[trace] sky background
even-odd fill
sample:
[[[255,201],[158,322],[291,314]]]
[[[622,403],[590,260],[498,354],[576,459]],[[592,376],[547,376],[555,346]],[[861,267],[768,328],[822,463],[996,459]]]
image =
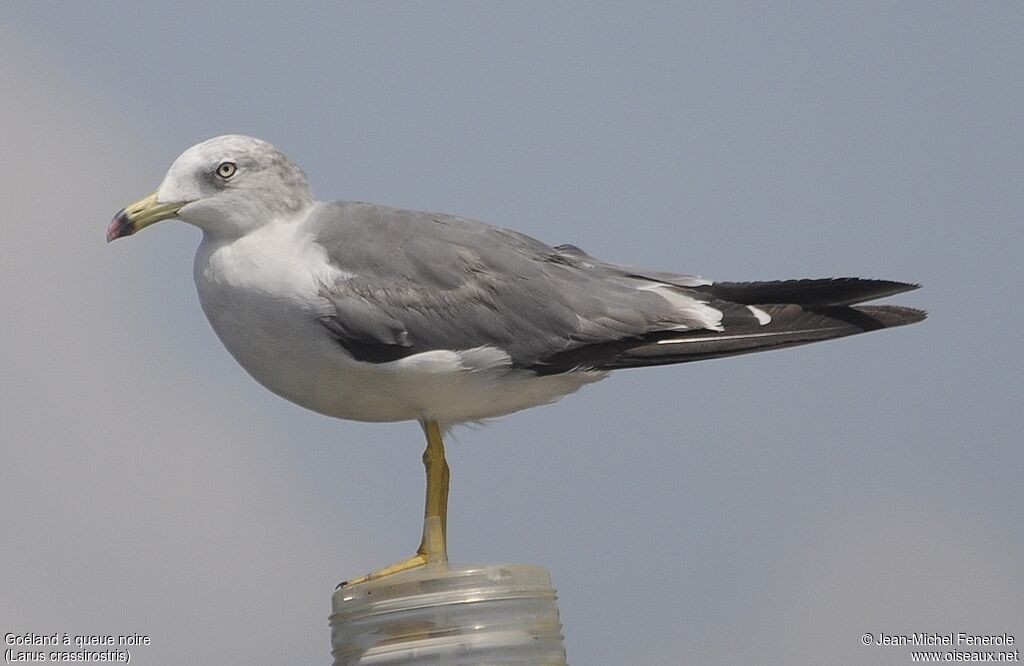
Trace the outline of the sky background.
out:
[[[924,324],[797,349],[668,368],[625,371],[560,402],[456,433],[448,445],[452,479],[450,555],[458,563],[532,563],[547,567],[557,588],[569,661],[583,665],[702,663],[910,664],[909,648],[861,646],[863,633],[958,632],[1024,635],[1024,448],[1022,444],[1024,223],[1024,5],[1017,3],[667,4],[325,4],[266,8],[238,3],[5,3],[0,18],[0,306],[0,633],[150,634],[153,644],[132,654],[135,664],[330,664],[327,618],[334,584],[409,555],[418,543],[422,506],[421,434],[418,425],[344,423],[294,407],[253,382],[225,352],[200,312],[190,273],[199,231],[171,221],[107,247],[105,227],[118,208],[154,190],[176,155],[202,139],[228,132],[269,139],[305,169],[319,199],[349,198],[474,217],[615,261],[732,280],[858,275],[921,282],[924,288],[897,301],[931,311]]]

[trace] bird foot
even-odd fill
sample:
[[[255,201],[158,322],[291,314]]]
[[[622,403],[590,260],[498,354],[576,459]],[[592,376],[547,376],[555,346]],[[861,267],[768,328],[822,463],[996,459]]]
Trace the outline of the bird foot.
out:
[[[425,519],[423,537],[420,548],[414,556],[352,580],[340,583],[336,589],[352,586],[393,575],[430,564],[447,563],[446,539],[440,518],[436,516],[432,516]]]
[[[339,584],[336,589],[352,586],[393,575],[416,568],[424,566],[429,562],[426,553],[418,553],[412,557],[385,567],[360,577],[348,581],[344,581]]]

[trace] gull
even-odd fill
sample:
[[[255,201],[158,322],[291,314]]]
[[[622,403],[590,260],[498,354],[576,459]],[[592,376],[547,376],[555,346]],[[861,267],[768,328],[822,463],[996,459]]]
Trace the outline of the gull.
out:
[[[419,421],[425,433],[426,498],[421,542],[415,556],[346,583],[353,585],[447,559],[448,470],[442,435],[455,425],[482,421],[557,400],[620,369],[675,364],[793,346],[922,321],[927,313],[913,308],[861,303],[918,288],[916,284],[856,278],[803,279],[761,282],[718,282],[690,275],[631,267],[603,261],[572,245],[550,246],[524,234],[465,218],[354,201],[315,201],[303,171],[268,142],[240,135],[224,135],[191,146],[174,161],[155,193],[118,211],[107,229],[107,242],[130,235],[163,219],[177,218],[203,231],[192,271],[202,309],[223,345],[256,382],[291,402],[332,417],[368,422]]]

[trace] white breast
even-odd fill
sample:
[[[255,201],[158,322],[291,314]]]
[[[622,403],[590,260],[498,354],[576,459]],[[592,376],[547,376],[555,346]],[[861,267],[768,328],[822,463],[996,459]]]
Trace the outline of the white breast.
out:
[[[325,251],[294,224],[270,224],[236,240],[224,241],[205,237],[195,257],[194,276],[202,308],[223,344],[248,373],[269,390],[306,408],[335,417],[365,421],[392,421],[431,418],[447,424],[487,419],[555,400],[607,375],[599,372],[577,372],[545,377],[511,368],[508,355],[492,346],[468,350],[437,350],[382,364],[366,363],[353,359],[327,333],[317,318],[334,310],[319,294],[321,286],[345,275],[329,262]]]

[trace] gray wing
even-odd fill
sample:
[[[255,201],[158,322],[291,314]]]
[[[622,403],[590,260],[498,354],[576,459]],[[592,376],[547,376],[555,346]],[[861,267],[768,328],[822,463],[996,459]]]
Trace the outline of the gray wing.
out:
[[[861,302],[914,289],[917,285],[881,280],[850,278],[716,284],[694,276],[639,269],[603,262],[570,245],[552,247],[524,235],[463,218],[350,202],[319,204],[311,220],[315,238],[346,277],[322,286],[322,295],[330,307],[320,322],[349,353],[362,361],[387,362],[416,353],[440,349],[462,351],[487,346],[507,352],[513,365],[547,375],[577,368],[610,369],[679,363],[792,346],[921,321],[924,311],[891,305],[859,306]]]
[[[707,329],[720,315],[686,287],[711,284],[690,276],[642,271],[599,261],[572,246],[551,247],[527,236],[463,218],[398,209],[358,202],[318,203],[310,222],[316,241],[326,249],[330,261],[347,276],[322,286],[321,294],[334,307],[320,322],[350,354],[363,361],[383,362],[434,349],[465,350],[491,345],[509,354],[515,367],[541,367],[545,360],[578,348],[625,340],[635,341],[656,333]]]

